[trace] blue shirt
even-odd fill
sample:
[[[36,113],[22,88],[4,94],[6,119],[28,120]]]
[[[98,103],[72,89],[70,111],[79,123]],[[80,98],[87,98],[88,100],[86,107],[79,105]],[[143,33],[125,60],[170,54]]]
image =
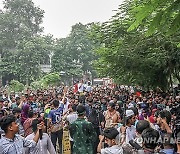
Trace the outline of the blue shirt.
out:
[[[49,112],[48,118],[50,118],[51,119],[53,124],[59,123],[62,119],[63,110],[64,106],[64,104],[61,104],[59,108],[58,109],[54,109]]]
[[[32,147],[32,148],[36,146],[36,142],[32,140],[28,140],[24,138],[19,135],[16,134],[13,140],[11,139],[9,139],[3,136],[2,137],[0,140],[0,153],[3,154],[23,154],[24,152],[24,147],[30,147],[28,148]]]

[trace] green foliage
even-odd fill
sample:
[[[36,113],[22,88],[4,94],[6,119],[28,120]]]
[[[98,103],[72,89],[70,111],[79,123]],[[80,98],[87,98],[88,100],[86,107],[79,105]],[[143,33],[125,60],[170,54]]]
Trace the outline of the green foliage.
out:
[[[30,86],[33,87],[31,88],[36,90],[38,89],[42,89],[47,88],[51,86],[55,86],[59,85],[60,79],[60,75],[57,73],[50,73],[46,75],[39,80],[32,82]]]
[[[22,92],[24,89],[24,85],[18,81],[16,80],[11,80],[9,87],[10,91],[18,92]]]
[[[8,80],[15,79],[27,84],[37,79],[41,75],[40,64],[44,64],[44,62],[48,61],[49,57],[48,55],[52,46],[49,40],[53,41],[51,37],[47,36],[42,37],[37,34],[42,32],[42,27],[39,26],[42,22],[44,11],[39,8],[35,6],[32,0],[4,0],[4,9],[0,13],[0,45],[1,63],[0,71],[2,76],[4,80]]]
[[[180,30],[180,12],[179,14],[180,8],[180,1],[178,0],[173,0],[175,1],[169,0],[145,0],[142,4],[142,0],[138,0],[134,1],[134,4],[132,12],[133,13],[135,14],[135,20],[128,29],[128,31],[130,31],[136,29],[140,26],[143,26],[146,30],[147,28],[146,35],[149,36],[157,32],[158,31],[164,32],[168,35],[170,35],[174,34]]]
[[[101,44],[101,45],[96,51],[100,58],[94,64],[101,77],[106,76],[112,77],[116,82],[124,84],[132,85],[139,85],[143,86],[147,88],[153,88],[160,87],[164,90],[169,88],[170,84],[172,84],[172,78],[177,78],[180,82],[180,50],[176,46],[179,39],[179,32],[171,36],[166,36],[163,32],[159,32],[148,37],[147,36],[147,32],[142,25],[141,27],[137,22],[134,26],[137,24],[139,30],[128,31],[128,29],[131,25],[134,20],[138,18],[134,14],[134,10],[138,12],[143,8],[140,6],[145,4],[139,2],[136,6],[131,0],[127,0],[121,5],[120,5],[115,16],[113,16],[111,20],[100,25],[99,24],[95,25],[92,31],[92,35],[93,39]],[[143,22],[146,16],[152,12],[154,8],[150,7],[143,13],[138,15],[140,22]],[[158,22],[153,21],[155,25]]]
[[[59,84],[60,80],[60,75],[57,73],[51,73],[46,75],[40,80],[43,86],[44,87],[51,86],[55,86]]]
[[[44,87],[43,86],[41,82],[41,80],[39,81],[35,81],[30,84],[30,87],[34,90],[46,88]]]
[[[72,30],[70,34],[67,38],[57,40],[55,48],[55,51],[52,60],[52,65],[53,71],[59,72],[63,71],[65,72],[67,76],[72,77],[70,76],[78,77],[82,77],[82,75],[87,73],[89,71],[93,71],[92,62],[95,58],[96,60],[96,56],[93,51],[96,45],[89,37],[89,30],[92,24],[84,25],[80,23],[79,23],[73,26],[72,25]]]

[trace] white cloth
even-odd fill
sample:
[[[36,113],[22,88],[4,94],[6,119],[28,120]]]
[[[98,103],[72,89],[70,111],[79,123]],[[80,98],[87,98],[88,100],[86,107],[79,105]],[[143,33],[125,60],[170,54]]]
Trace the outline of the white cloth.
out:
[[[76,112],[72,112],[74,113],[70,113],[67,117],[66,119],[70,124],[73,123],[76,119],[77,121],[78,116]]]
[[[73,112],[69,114],[66,118],[67,121],[71,124],[75,121],[77,120],[78,116],[76,112]],[[70,138],[69,136],[70,141],[74,141],[73,140],[69,134]]]
[[[101,154],[123,154],[123,150],[121,146],[115,145],[114,146],[102,149],[101,150]]]
[[[136,136],[136,129],[132,124],[131,127],[127,127],[126,130],[126,143],[129,143],[130,140],[134,140]]]
[[[78,92],[83,92],[84,88],[84,84],[82,83],[78,83]]]

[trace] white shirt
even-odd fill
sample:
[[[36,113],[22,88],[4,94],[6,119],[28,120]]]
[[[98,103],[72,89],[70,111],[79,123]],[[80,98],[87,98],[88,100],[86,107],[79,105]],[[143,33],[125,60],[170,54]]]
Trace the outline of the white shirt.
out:
[[[74,113],[70,113],[66,118],[67,121],[71,124],[75,121],[77,120],[78,116],[76,112],[72,112]],[[69,134],[69,137],[70,141],[74,141],[73,140]]]
[[[102,149],[101,150],[101,154],[123,154],[123,150],[122,147],[118,146],[119,145],[114,145],[114,146]]]
[[[35,148],[25,148],[25,154],[50,154],[48,153],[52,154],[56,154],[56,152],[50,138],[49,138],[48,134],[44,133],[43,132],[42,140],[39,139],[37,144]],[[31,140],[35,137],[35,134],[33,133],[31,134],[26,137],[26,139]]]
[[[83,92],[84,88],[84,84],[82,83],[78,83],[78,90],[79,92]]]
[[[136,129],[132,124],[131,126],[126,128],[126,143],[129,143],[130,140],[134,140],[136,136]]]

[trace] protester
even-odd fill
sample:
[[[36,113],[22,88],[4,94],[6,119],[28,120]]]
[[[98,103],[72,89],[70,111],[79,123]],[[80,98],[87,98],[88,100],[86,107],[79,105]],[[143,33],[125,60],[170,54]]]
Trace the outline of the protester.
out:
[[[38,117],[37,113],[34,113],[33,110],[30,110],[28,113],[28,117],[23,124],[24,132],[25,137],[32,133],[32,121]]]
[[[64,141],[63,134],[67,133],[68,126],[72,135],[70,139],[72,147],[71,149],[71,153],[86,153],[86,151],[95,154],[96,152],[99,141],[98,135],[102,135],[105,130],[112,127],[120,131],[116,138],[116,144],[120,149],[123,148],[123,154],[130,154],[138,152],[139,150],[132,146],[129,141],[137,142],[142,151],[147,148],[141,140],[143,140],[143,131],[148,128],[153,128],[153,133],[155,128],[160,134],[160,139],[171,138],[176,139],[177,135],[180,130],[179,126],[180,124],[179,117],[180,119],[180,101],[179,96],[175,96],[170,91],[166,92],[156,91],[142,91],[144,90],[126,86],[115,85],[99,86],[89,85],[93,88],[89,91],[87,91],[87,86],[83,83],[88,83],[88,81],[81,81],[79,85],[82,84],[83,88],[79,86],[81,92],[78,92],[78,85],[77,83],[77,91],[73,93],[73,87],[68,87],[64,85],[57,87],[51,87],[44,89],[33,90],[29,88],[22,93],[8,92],[6,89],[2,95],[3,99],[0,99],[0,119],[9,116],[7,115],[13,113],[17,119],[16,122],[19,126],[19,130],[18,134],[22,136],[27,135],[27,128],[29,133],[34,134],[32,130],[32,116],[29,122],[28,112],[34,111],[36,120],[45,119],[46,131],[51,137],[50,139],[57,153],[62,153],[62,149],[66,145],[61,143]],[[159,140],[158,146],[156,146],[155,150],[150,150],[159,153],[168,153],[177,152],[176,146],[179,147],[178,142],[164,142]],[[78,115],[79,111],[75,109],[80,105],[85,107],[85,112],[83,112],[82,116]],[[102,149],[110,148],[106,141],[102,140],[103,145]],[[0,132],[4,137],[5,133],[1,128]],[[22,128],[23,124],[30,127]],[[38,148],[34,151],[32,147],[28,149],[35,152]],[[93,134],[98,134],[94,136]],[[58,139],[58,144],[56,143]]]
[[[55,150],[57,149],[56,146],[57,138],[58,140],[59,147],[60,153],[61,154],[62,152],[62,146],[63,130],[63,125],[62,121],[63,109],[63,104],[59,105],[59,101],[58,100],[54,100],[52,103],[54,109],[53,109],[50,111],[48,116],[50,125],[51,125],[51,140],[54,146]]]
[[[22,136],[24,136],[24,130],[23,126],[21,122],[21,109],[16,107],[15,107],[12,112],[15,116],[16,118],[16,123],[17,123],[19,127],[19,131],[18,134]]]
[[[29,147],[31,148],[26,148],[25,150],[25,154],[50,154],[48,153],[52,154],[56,154],[56,152],[50,138],[49,138],[48,134],[44,133],[46,129],[45,128],[44,122],[40,120],[36,119],[32,121],[32,127],[33,133],[27,136],[26,139],[28,140],[32,140],[35,136],[36,132],[37,134],[38,128],[38,124],[42,124],[43,125],[40,135],[40,139],[39,139],[37,144],[35,148]]]
[[[151,154],[155,153],[155,150],[158,144],[159,136],[159,135],[158,131],[151,128],[149,128],[145,129],[142,133],[143,142],[143,146],[144,154]]]
[[[34,140],[29,140],[25,139],[16,133],[20,132],[19,131],[19,128],[17,122],[16,124],[16,119],[14,115],[9,115],[7,116],[2,118],[0,122],[0,127],[1,125],[2,130],[4,130],[5,134],[0,140],[0,149],[1,154],[17,154],[24,153],[24,147],[35,148],[36,144],[38,141],[40,136],[39,134],[39,130],[42,129],[43,126],[41,125],[38,126],[37,131],[33,139]]]
[[[103,136],[100,135],[99,137],[100,141],[98,146],[97,151],[98,152],[102,154],[123,154],[123,150],[121,146],[118,145],[118,141],[116,139],[117,135],[118,137],[119,132],[116,130],[118,129],[116,129],[112,127],[113,128],[108,128],[104,130]],[[106,148],[102,148],[102,143],[105,139],[105,143],[109,146]]]
[[[115,110],[115,103],[112,101],[110,101],[107,106],[107,111],[104,112],[105,122],[105,128],[108,128],[116,125],[121,122],[120,116],[119,112]]]
[[[74,144],[73,143],[72,153],[75,154],[93,154],[93,148],[96,136],[97,136],[94,130],[93,126],[90,122],[86,121],[84,117],[85,115],[85,107],[83,105],[79,105],[77,108],[78,119],[71,124],[70,123],[69,131],[70,129],[70,134],[73,140]]]

